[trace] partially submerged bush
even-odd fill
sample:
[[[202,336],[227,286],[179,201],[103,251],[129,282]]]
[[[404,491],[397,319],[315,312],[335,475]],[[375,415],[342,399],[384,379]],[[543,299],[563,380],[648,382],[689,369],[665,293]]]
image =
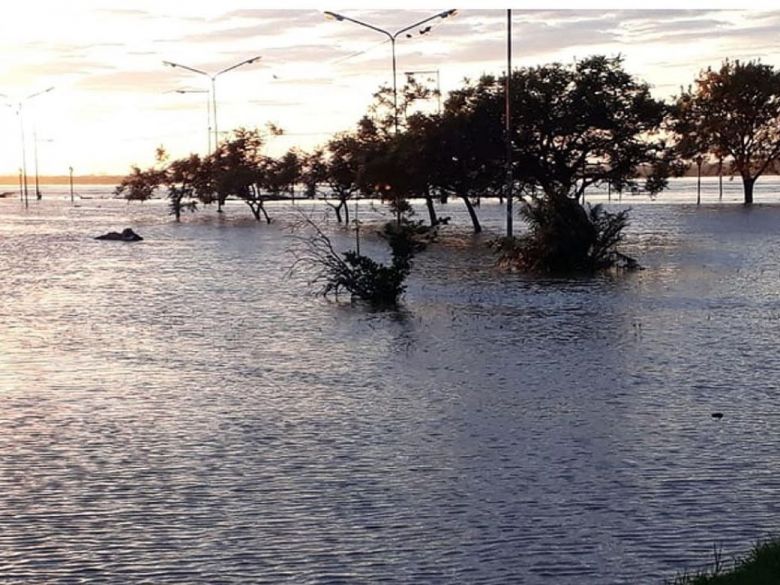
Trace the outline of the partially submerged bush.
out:
[[[314,231],[312,235],[298,237],[303,246],[296,251],[296,260],[293,269],[301,263],[316,270],[309,284],[320,285],[319,294],[324,296],[348,293],[354,299],[360,299],[375,305],[386,306],[395,306],[406,288],[405,281],[411,270],[414,256],[425,248],[432,235],[431,230],[416,222],[403,222],[399,225],[394,222],[386,224],[380,234],[388,243],[391,249],[392,259],[389,264],[383,264],[352,250],[340,254],[335,251],[330,240],[315,223],[306,218],[306,225]]]
[[[636,261],[618,252],[616,248],[623,238],[623,230],[628,224],[628,209],[613,213],[606,210],[600,205],[583,207],[575,199],[564,196],[550,197],[534,197],[523,203],[520,213],[529,225],[529,233],[517,238],[503,238],[493,244],[500,254],[499,263],[505,267],[540,273],[591,273],[611,267],[631,269],[639,268]]]

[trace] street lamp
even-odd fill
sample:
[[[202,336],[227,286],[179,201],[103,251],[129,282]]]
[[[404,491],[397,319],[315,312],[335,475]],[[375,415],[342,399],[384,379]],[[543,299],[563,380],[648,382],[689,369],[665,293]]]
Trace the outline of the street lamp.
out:
[[[211,80],[211,91],[213,112],[214,134],[214,148],[218,150],[219,142],[219,137],[217,117],[216,80],[221,75],[245,65],[251,64],[261,59],[261,56],[257,56],[245,60],[224,69],[214,74],[210,74],[202,70],[169,61],[163,61],[164,65],[174,68],[181,68],[194,73],[206,76]],[[217,211],[222,213],[222,199],[218,197],[218,206]]]
[[[438,69],[434,70],[405,71],[404,73],[409,79],[415,75],[431,75],[435,74],[436,78],[438,113],[441,114],[441,100],[440,77],[440,71]]]
[[[37,130],[35,124],[33,124],[34,159],[35,184],[36,194],[36,200],[42,200],[42,194],[40,190],[39,170],[38,159],[38,144],[39,140],[37,134]],[[43,139],[44,142],[53,142],[53,139]]]
[[[217,114],[216,83],[216,79],[221,75],[245,65],[251,64],[261,59],[261,56],[255,56],[255,57],[245,60],[224,69],[214,74],[211,74],[199,69],[168,61],[163,61],[164,65],[174,68],[180,68],[198,74],[203,75],[209,78],[211,82],[211,89],[214,129],[214,145],[216,149],[219,144]]]
[[[28,183],[26,161],[26,156],[25,133],[23,115],[23,107],[24,103],[34,98],[54,90],[53,86],[46,89],[29,95],[17,102],[17,113],[19,117],[20,125],[21,152],[22,156],[22,179],[21,190],[23,193],[25,206],[28,206]],[[40,193],[37,188],[37,181],[36,184],[36,191],[40,199]],[[37,144],[36,146],[36,159],[37,157]],[[6,97],[4,94],[0,94]]]
[[[391,43],[392,51],[393,87],[394,121],[395,134],[398,134],[398,116],[397,93],[396,68],[396,53],[395,46],[397,37],[401,34],[436,19],[444,19],[456,14],[456,9],[451,9],[439,13],[408,26],[402,28],[393,33],[367,23],[334,12],[326,11],[324,13],[326,17],[340,21],[348,21],[375,31],[387,36]],[[424,34],[430,31],[430,27],[420,32]]]
[[[511,95],[512,55],[512,10],[507,8],[507,69],[505,81],[505,137],[506,159],[506,188],[507,192],[506,221],[506,226],[507,238],[513,238],[513,180],[512,157],[511,128]]]
[[[210,154],[212,150],[211,145],[211,110],[210,97],[207,97],[206,103],[207,119],[207,148],[206,155]],[[185,89],[174,89],[165,93],[192,94],[210,94],[209,90]]]

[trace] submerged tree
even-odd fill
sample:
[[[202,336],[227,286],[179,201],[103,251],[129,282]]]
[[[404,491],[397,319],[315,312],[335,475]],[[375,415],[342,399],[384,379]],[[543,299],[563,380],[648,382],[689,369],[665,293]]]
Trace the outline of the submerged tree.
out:
[[[138,167],[133,167],[131,174],[123,178],[115,190],[115,194],[123,196],[129,201],[136,200],[144,201],[150,198],[154,191],[162,187],[166,188],[170,214],[175,216],[176,221],[180,221],[181,213],[186,210],[195,211],[197,207],[198,197],[202,190],[203,183],[207,178],[203,171],[202,160],[198,155],[194,154],[187,158],[178,160],[168,163],[168,156],[164,148],[159,147],[156,152],[156,165],[143,171]]]
[[[427,230],[420,230],[418,225],[404,222],[400,226],[394,223],[387,223],[380,234],[388,243],[391,251],[391,263],[384,264],[352,250],[340,253],[335,250],[331,241],[319,227],[307,218],[304,223],[313,233],[307,236],[298,236],[300,246],[294,252],[296,259],[291,272],[301,265],[313,271],[308,283],[319,287],[318,293],[324,296],[348,293],[352,299],[360,299],[377,306],[394,307],[406,289],[405,281],[411,270],[414,256],[424,248],[431,235]]]
[[[464,89],[452,93],[445,105],[444,111],[440,116],[432,117],[420,132],[420,140],[424,147],[423,158],[426,162],[431,183],[442,196],[460,198],[466,207],[475,233],[481,232],[482,228],[474,206],[482,196],[500,192],[502,179],[501,170],[504,152],[500,113],[492,108],[482,92],[483,87],[468,85]]]
[[[656,193],[664,188],[674,161],[674,155],[659,131],[666,112],[666,105],[650,96],[649,86],[624,71],[622,57],[593,56],[570,65],[552,64],[513,71],[511,104],[513,125],[512,136],[514,176],[519,192],[529,198],[521,210],[532,228],[528,236],[500,244],[506,258],[518,258],[518,266],[546,272],[601,269],[615,256],[612,252],[627,221],[626,212],[614,214],[599,207],[587,209],[581,204],[586,189],[591,185],[606,184],[623,191]],[[496,112],[501,108],[503,82],[486,78],[478,97]]]
[[[707,137],[710,152],[720,160],[729,159],[733,171],[742,177],[744,192],[744,205],[753,204],[753,193],[756,180],[766,171],[780,155],[780,71],[775,71],[773,67],[756,61],[743,62],[726,60],[716,72],[710,68],[700,73],[693,90],[683,93],[678,100],[678,104],[689,104],[701,113],[696,125],[696,132]]]
[[[682,162],[687,164],[694,163],[697,168],[697,206],[701,201],[701,184],[702,166],[708,153],[714,149],[713,138],[707,125],[706,114],[702,109],[702,103],[694,98],[690,89],[686,92],[682,92],[676,100],[671,112],[668,127],[677,137],[675,149]],[[719,159],[721,168],[723,159]]]

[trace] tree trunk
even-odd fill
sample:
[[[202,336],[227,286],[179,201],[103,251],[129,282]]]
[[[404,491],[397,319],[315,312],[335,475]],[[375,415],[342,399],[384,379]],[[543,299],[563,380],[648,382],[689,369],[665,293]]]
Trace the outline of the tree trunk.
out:
[[[259,207],[251,203],[247,203],[250,208],[253,214],[254,218],[258,221],[260,221],[260,211]]]
[[[471,219],[473,225],[474,233],[481,233],[482,229],[479,221],[473,206],[470,200],[467,196],[461,196],[466,206]]]
[[[719,161],[718,171],[719,177],[719,202],[722,202],[723,194],[723,182],[722,169],[723,163],[722,159],[720,160]]]
[[[328,205],[333,208],[336,214],[337,218],[337,222],[340,224],[342,223],[341,208],[341,204],[340,202],[338,206],[337,206],[329,204]]]
[[[701,203],[701,176],[702,162],[697,162],[697,199],[696,203],[698,207]]]
[[[430,192],[426,191],[425,195],[425,199],[427,208],[429,215],[430,223],[431,227],[435,227],[438,223],[438,221],[433,201]]]
[[[753,190],[755,182],[755,178],[743,176],[744,196],[744,205],[748,206],[753,204]]]
[[[347,225],[348,226],[350,221],[349,216],[349,208],[347,199],[342,199],[339,206],[343,206],[345,215],[345,225]]]
[[[260,209],[265,217],[267,224],[270,224],[270,218],[265,209],[261,201],[260,208]]]

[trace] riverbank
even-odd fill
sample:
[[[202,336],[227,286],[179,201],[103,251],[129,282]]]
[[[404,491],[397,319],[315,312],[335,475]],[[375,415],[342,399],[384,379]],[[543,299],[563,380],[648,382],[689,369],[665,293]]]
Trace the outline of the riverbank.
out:
[[[774,539],[756,545],[751,553],[745,557],[734,561],[734,568],[723,573],[719,561],[713,569],[697,575],[683,575],[674,580],[671,585],[775,585],[780,582],[780,539]]]

